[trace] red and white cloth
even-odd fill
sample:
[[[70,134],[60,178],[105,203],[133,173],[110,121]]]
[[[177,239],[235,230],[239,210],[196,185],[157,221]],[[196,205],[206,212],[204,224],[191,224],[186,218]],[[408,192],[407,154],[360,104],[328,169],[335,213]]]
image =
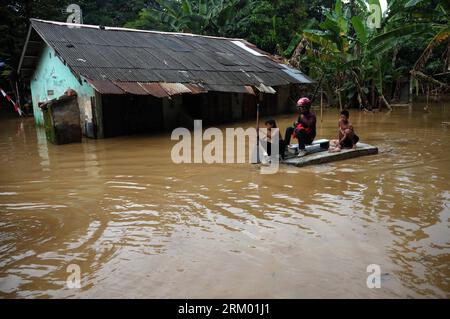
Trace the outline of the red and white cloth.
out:
[[[0,91],[3,96],[4,97],[10,102],[12,103],[15,110],[21,116],[23,116],[24,113],[23,112],[20,108],[18,104],[1,88],[0,87]]]

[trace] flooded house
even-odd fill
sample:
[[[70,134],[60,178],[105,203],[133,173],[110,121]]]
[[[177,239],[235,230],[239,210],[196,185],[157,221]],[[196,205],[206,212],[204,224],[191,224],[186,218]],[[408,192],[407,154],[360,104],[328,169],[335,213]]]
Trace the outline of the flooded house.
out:
[[[304,84],[314,82],[301,72],[291,68],[244,40],[189,34],[138,30],[88,25],[80,25],[32,19],[25,46],[21,57],[18,71],[23,80],[30,85],[36,125],[43,125],[44,117],[39,105],[59,97],[69,89],[76,91],[82,134],[91,138],[103,138],[113,136],[167,130],[180,126],[190,126],[193,119],[202,119],[207,125],[255,118],[256,113],[256,103],[261,100],[262,115],[276,114],[287,111],[292,102],[291,94]]]

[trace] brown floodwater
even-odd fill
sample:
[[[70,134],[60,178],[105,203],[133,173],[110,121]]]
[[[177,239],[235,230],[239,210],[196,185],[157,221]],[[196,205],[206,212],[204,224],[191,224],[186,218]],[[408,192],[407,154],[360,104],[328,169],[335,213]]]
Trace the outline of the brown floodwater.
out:
[[[379,147],[381,154],[323,165],[303,168],[283,167],[277,175],[262,175],[257,168],[249,164],[200,165],[172,164],[170,135],[136,136],[97,140],[84,140],[83,143],[57,146],[46,141],[44,130],[35,128],[32,118],[1,117],[0,122],[0,297],[13,298],[36,297],[115,298],[302,298],[417,297],[450,298],[450,129],[440,124],[450,120],[450,104],[434,104],[431,113],[424,113],[422,104],[412,109],[400,108],[390,113],[373,113],[353,112],[352,120],[362,141]],[[336,132],[336,110],[327,110],[318,128],[319,137],[332,138]],[[381,266],[381,289],[367,288],[367,266],[372,264]],[[69,264],[78,264],[81,270],[81,289],[69,289],[66,284]],[[283,129],[292,122],[295,116],[282,115],[276,118]],[[248,127],[254,123],[247,122],[232,125]]]

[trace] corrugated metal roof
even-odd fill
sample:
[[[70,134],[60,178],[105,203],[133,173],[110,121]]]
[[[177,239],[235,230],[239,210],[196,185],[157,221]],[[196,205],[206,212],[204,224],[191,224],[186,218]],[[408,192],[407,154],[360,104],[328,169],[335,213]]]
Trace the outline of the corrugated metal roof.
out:
[[[74,72],[89,79],[95,89],[101,93],[119,94],[120,90],[133,94],[163,96],[162,88],[168,95],[208,91],[240,92],[248,93],[244,86],[266,87],[286,85],[292,83],[312,83],[311,79],[301,73],[273,61],[261,51],[242,40],[190,35],[186,34],[142,31],[117,28],[107,28],[103,30],[95,26],[82,26],[69,29],[68,24],[32,19],[32,27],[46,43],[52,47]],[[144,83],[161,82],[160,86],[139,85],[138,82]],[[186,84],[199,85],[202,87],[196,90],[186,86]]]
[[[159,83],[140,83],[139,81],[139,85],[141,85],[144,89],[146,91],[151,95],[160,98],[167,97],[169,96],[165,90],[163,89]]]
[[[248,94],[255,95],[256,95],[252,87],[250,86],[245,86],[245,88]]]
[[[185,84],[185,85],[191,92],[191,94],[198,94],[207,93],[208,91],[204,88],[197,85],[191,84]]]
[[[247,94],[249,93],[245,87],[246,86],[228,85],[219,85],[209,84],[207,85],[208,91],[223,92],[227,92],[240,93]]]
[[[286,65],[280,64],[283,68],[283,71],[291,77],[294,78],[303,83],[314,83],[314,80],[313,80],[298,70],[291,68],[290,67]]]
[[[109,81],[93,80],[88,80],[88,81],[92,86],[95,90],[102,94],[125,94],[126,92],[121,89],[120,88]]]
[[[140,86],[138,82],[115,82],[113,83],[126,92],[130,94],[141,95],[149,95],[149,93],[141,86]]]
[[[171,95],[176,95],[186,93],[191,93],[191,90],[182,84],[178,83],[160,83],[160,86],[166,91],[168,95],[173,96]]]
[[[263,93],[271,94],[275,94],[276,92],[272,87],[268,86],[265,85],[261,83],[260,85],[256,86],[256,89]]]

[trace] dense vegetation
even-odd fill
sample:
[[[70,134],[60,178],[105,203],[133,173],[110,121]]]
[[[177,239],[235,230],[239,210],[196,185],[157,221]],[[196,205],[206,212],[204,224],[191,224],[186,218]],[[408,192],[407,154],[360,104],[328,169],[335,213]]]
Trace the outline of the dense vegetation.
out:
[[[450,12],[448,2],[432,0],[388,0],[388,9],[383,12],[375,9],[380,7],[379,0],[199,0],[80,0],[76,1],[60,0],[0,0],[0,30],[3,35],[0,39],[0,84],[8,89],[14,81],[15,72],[26,35],[29,17],[65,21],[67,16],[65,9],[69,3],[76,2],[83,10],[84,23],[91,24],[184,32],[244,38],[270,53],[279,55],[304,72],[317,79],[321,79],[326,96],[331,104],[371,108],[380,103],[388,105],[390,100],[397,96],[398,81],[413,74],[413,83],[418,89],[439,91],[448,90],[448,76],[450,60]]]

